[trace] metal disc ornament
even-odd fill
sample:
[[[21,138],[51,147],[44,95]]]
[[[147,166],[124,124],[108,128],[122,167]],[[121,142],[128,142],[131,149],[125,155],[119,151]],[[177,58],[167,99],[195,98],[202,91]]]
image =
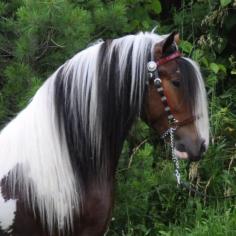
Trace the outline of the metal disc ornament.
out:
[[[147,68],[149,72],[154,72],[157,68],[156,62],[152,61],[151,61],[147,63]]]

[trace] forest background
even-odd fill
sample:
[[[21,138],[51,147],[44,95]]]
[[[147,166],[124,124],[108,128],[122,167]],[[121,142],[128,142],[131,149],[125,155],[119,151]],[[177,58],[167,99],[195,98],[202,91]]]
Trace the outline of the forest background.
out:
[[[200,65],[204,76],[208,94],[211,131],[211,143],[208,151],[203,160],[193,165],[185,162],[181,162],[181,169],[182,177],[200,191],[215,196],[226,196],[236,193],[236,0],[230,0],[119,0],[0,0],[0,124],[4,125],[14,117],[19,111],[25,107],[30,99],[50,74],[66,60],[98,39],[116,38],[124,35],[141,31],[151,31],[156,25],[158,34],[166,34],[175,30],[179,30],[182,40],[180,46],[183,53],[197,61]],[[112,220],[106,236],[183,235],[236,235],[236,213],[235,200],[230,198],[223,199],[202,197],[192,192],[177,188],[173,173],[173,165],[170,159],[169,147],[161,145],[151,130],[142,122],[138,121],[124,145],[117,175],[116,198]]]

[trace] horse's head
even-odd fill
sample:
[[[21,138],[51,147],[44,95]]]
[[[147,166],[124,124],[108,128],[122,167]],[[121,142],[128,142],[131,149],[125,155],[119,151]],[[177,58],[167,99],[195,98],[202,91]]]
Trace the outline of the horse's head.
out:
[[[179,158],[188,159],[192,161],[196,161],[200,159],[208,146],[209,132],[206,95],[204,85],[199,68],[192,60],[182,57],[179,53],[176,46],[179,40],[178,34],[173,33],[165,40],[155,45],[153,51],[152,60],[156,62],[157,68],[149,77],[149,81],[145,99],[145,113],[146,121],[156,130],[161,134],[165,133],[170,127],[177,127],[175,134],[175,151]],[[158,81],[154,80],[159,77]],[[171,125],[170,121],[174,121]],[[168,115],[170,119],[168,121]]]

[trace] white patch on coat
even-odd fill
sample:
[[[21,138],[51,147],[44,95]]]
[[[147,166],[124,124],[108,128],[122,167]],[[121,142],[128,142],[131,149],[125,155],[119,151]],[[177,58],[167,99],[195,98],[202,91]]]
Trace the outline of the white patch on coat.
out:
[[[58,230],[62,224],[64,228],[72,229],[73,215],[75,209],[79,209],[79,205],[78,200],[80,196],[77,190],[76,182],[70,161],[67,147],[66,140],[62,138],[63,134],[59,134],[56,114],[53,97],[54,93],[54,89],[53,82],[56,76],[55,72],[37,92],[27,107],[18,114],[0,133],[0,180],[9,173],[9,185],[14,195],[18,186],[23,194],[26,202],[31,206],[33,211],[37,208],[39,211],[39,216],[43,225],[47,225],[51,234],[55,226]],[[0,205],[0,212],[2,211]]]
[[[1,188],[0,186],[0,227],[3,231],[7,231],[8,233],[11,229],[9,228],[13,225],[15,217],[16,207],[16,201],[18,200],[11,200],[13,199],[7,200],[5,200],[2,195]]]

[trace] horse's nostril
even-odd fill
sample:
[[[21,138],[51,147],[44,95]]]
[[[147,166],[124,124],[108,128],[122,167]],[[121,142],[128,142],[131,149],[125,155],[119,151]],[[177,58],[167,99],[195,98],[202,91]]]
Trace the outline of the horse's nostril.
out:
[[[186,152],[186,149],[184,144],[180,143],[177,145],[177,150],[181,152]]]
[[[206,145],[204,140],[201,144],[200,151],[201,154],[205,152],[206,150]]]

